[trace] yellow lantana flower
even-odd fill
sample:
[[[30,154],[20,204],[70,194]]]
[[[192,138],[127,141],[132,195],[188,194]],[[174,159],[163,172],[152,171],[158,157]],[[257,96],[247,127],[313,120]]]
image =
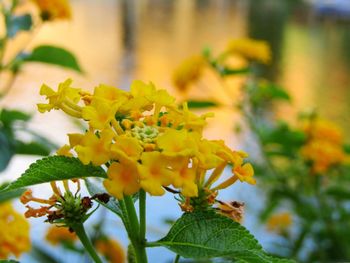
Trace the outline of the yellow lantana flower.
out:
[[[253,178],[254,174],[254,170],[251,164],[249,163],[247,163],[241,166],[238,166],[233,169],[234,174],[236,175],[241,182],[246,182],[250,184],[256,184],[256,180]]]
[[[185,157],[177,157],[172,159],[171,160],[172,166],[174,170],[174,175],[172,181],[172,185],[177,188],[181,188],[181,192],[184,196],[193,197],[198,195],[198,186],[196,183],[196,174],[197,168],[194,164],[190,162],[189,158]],[[191,167],[189,167],[189,162],[191,165]]]
[[[80,118],[81,116],[81,108],[76,105],[79,101],[81,97],[80,94],[81,89],[73,88],[71,87],[72,79],[68,79],[59,85],[57,93],[51,88],[45,84],[42,85],[40,91],[40,95],[45,95],[49,102],[48,104],[37,104],[39,112],[43,113],[50,110],[55,109],[61,109],[69,115]]]
[[[111,154],[113,158],[118,159],[121,157],[124,158],[130,158],[134,160],[139,160],[140,156],[143,151],[143,149],[139,141],[135,138],[134,137],[120,136],[116,142],[111,146]]]
[[[59,19],[70,19],[72,15],[71,13],[71,9],[68,0],[32,0],[38,7],[40,9],[41,17],[44,21],[49,21]]]
[[[99,136],[90,131],[85,134],[81,141],[81,144],[76,146],[75,151],[77,152],[79,159],[85,164],[89,164],[91,161],[95,165],[101,165],[105,163],[110,160],[110,148],[112,139],[115,135],[113,131],[108,129],[102,131]]]
[[[158,147],[162,150],[162,154],[169,156],[190,156],[196,153],[198,147],[192,135],[185,130],[179,130],[167,129],[163,134],[158,137],[157,142]]]
[[[97,98],[95,98],[91,103],[91,104],[87,106],[82,109],[82,116],[84,119],[89,121],[89,124],[92,128],[101,130],[108,127],[109,126],[111,121],[115,118],[115,113],[116,113],[119,106],[118,104],[114,104],[112,105],[104,100]]]
[[[29,222],[20,214],[15,211],[10,203],[2,203],[0,206],[0,229],[2,229],[2,232],[0,236],[0,259],[6,259],[13,255],[18,257],[24,252],[29,251],[31,246],[29,234]]]
[[[173,172],[169,168],[167,160],[161,153],[157,152],[144,152],[141,157],[141,165],[138,165],[138,169],[140,176],[140,184],[143,189],[152,195],[157,195],[155,196],[163,195],[165,192],[162,186],[169,186],[172,182]]]
[[[247,156],[241,152],[231,150],[223,142],[203,139],[203,128],[206,124],[206,118],[213,115],[209,114],[198,116],[190,111],[185,103],[181,106],[177,106],[173,97],[164,90],[157,90],[152,82],[147,84],[140,81],[134,81],[131,86],[131,92],[119,91],[110,86],[102,85],[96,87],[92,95],[83,91],[76,92],[78,98],[70,99],[69,109],[81,113],[77,117],[89,122],[89,130],[82,134],[69,134],[69,144],[60,149],[60,154],[77,156],[84,164],[104,165],[108,175],[104,185],[109,193],[119,199],[123,199],[124,195],[131,195],[142,189],[152,195],[163,195],[167,191],[180,194],[181,208],[187,211],[193,211],[192,204],[198,204],[202,207],[214,204],[219,190],[229,186],[238,180],[245,181],[252,183],[253,170],[249,164],[242,164]],[[219,180],[227,165],[231,165],[236,169],[232,177],[212,189],[212,184]],[[47,98],[51,104],[58,103],[51,96],[61,92],[51,92]],[[63,102],[52,108],[66,110],[60,104],[65,104],[67,96],[63,96]],[[191,202],[190,198],[197,198],[204,199]],[[35,213],[47,213],[35,209]],[[212,173],[206,181],[208,172]]]
[[[124,194],[129,195],[135,194],[140,188],[139,179],[139,173],[137,167],[137,163],[134,161],[126,158],[122,158],[119,162],[113,162],[108,169],[108,179],[104,181],[104,185],[109,193],[118,198],[118,199],[122,199]]]

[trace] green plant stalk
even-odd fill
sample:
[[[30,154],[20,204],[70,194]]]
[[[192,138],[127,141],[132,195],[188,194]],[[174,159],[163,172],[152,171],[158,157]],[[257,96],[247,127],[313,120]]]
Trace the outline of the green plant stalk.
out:
[[[142,189],[140,190],[139,199],[139,203],[140,221],[140,241],[144,243],[146,242],[146,237],[145,239],[146,233],[146,192]]]
[[[180,259],[180,255],[177,254],[174,260],[174,263],[179,263]]]
[[[147,263],[147,257],[144,238],[140,238],[140,227],[133,200],[131,196],[125,196],[124,199],[126,209],[127,213],[128,223],[129,221],[130,225],[128,233],[130,240],[134,248],[137,263]],[[145,208],[145,193],[144,195],[140,193],[140,203],[144,203],[144,205],[139,205]],[[144,209],[142,218],[141,222],[145,223],[145,209]],[[143,225],[141,229],[145,229],[145,225]],[[144,231],[145,234],[145,230],[141,230]]]
[[[76,224],[72,227],[75,232],[86,250],[94,261],[96,263],[103,263],[102,261],[97,254],[85,231],[84,227],[82,223],[77,223],[79,224]]]

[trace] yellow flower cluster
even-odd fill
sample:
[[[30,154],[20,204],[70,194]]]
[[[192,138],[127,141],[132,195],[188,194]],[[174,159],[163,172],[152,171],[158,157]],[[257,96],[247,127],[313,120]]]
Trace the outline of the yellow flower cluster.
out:
[[[43,20],[47,20],[66,19],[70,19],[71,17],[71,9],[68,0],[32,0],[38,7],[40,11],[41,16]]]
[[[50,244],[54,245],[58,245],[65,242],[74,242],[77,238],[76,234],[69,231],[67,227],[59,227],[52,225],[47,231],[46,235],[46,239]]]
[[[183,61],[175,70],[173,74],[173,82],[176,87],[179,91],[183,92],[187,91],[190,85],[197,81],[201,76],[206,64],[205,58],[204,57],[200,55],[196,55],[188,58]]]
[[[326,172],[331,166],[344,162],[346,158],[346,155],[343,149],[343,135],[341,129],[333,123],[325,120],[319,119],[312,119],[305,124],[304,130],[306,134],[308,139],[306,144],[302,147],[301,152],[303,157],[307,160],[312,161],[312,169],[314,173],[319,174]]]
[[[202,138],[202,130],[206,123],[206,119],[210,114],[198,116],[189,111],[186,102],[181,106],[175,105],[175,99],[162,89],[157,90],[152,83],[148,84],[136,80],[132,83],[130,93],[110,86],[100,85],[90,94],[79,89],[71,87],[71,79],[59,84],[58,92],[53,90],[44,84],[41,89],[41,95],[46,95],[49,104],[38,104],[39,111],[44,112],[53,109],[60,109],[72,116],[84,119],[89,125],[89,129],[83,134],[69,134],[69,144],[62,147],[57,153],[68,156],[77,156],[85,164],[106,165],[108,177],[104,184],[109,193],[117,198],[122,199],[124,194],[129,195],[136,193],[142,188],[151,195],[161,196],[165,193],[164,187],[172,186],[178,189],[184,197],[196,197],[200,189],[209,189],[218,180],[224,169],[228,164],[232,165],[233,176],[210,190],[215,191],[226,188],[238,180],[254,184],[253,169],[249,163],[244,163],[245,153],[231,150],[221,141],[209,140]],[[208,170],[212,171],[210,177],[205,181]]]
[[[0,237],[0,259],[6,259],[12,254],[18,257],[22,253],[30,250],[31,244],[30,242],[29,231],[30,226],[23,216],[15,211],[10,203],[4,203],[0,205],[0,229],[2,229]]]
[[[270,217],[267,222],[267,230],[271,232],[275,232],[276,233],[281,234],[287,231],[290,226],[291,226],[292,222],[292,217],[290,213],[286,212],[282,212],[282,213],[275,214]]]
[[[249,60],[255,60],[265,64],[268,64],[271,60],[271,51],[269,46],[267,42],[265,41],[249,39],[250,38],[240,38],[242,39],[237,39],[230,41],[226,49],[226,54],[234,54],[239,55]]]
[[[119,243],[119,242],[113,239],[105,238],[107,239],[99,239],[95,242],[95,246],[98,252],[102,254],[107,260],[108,262],[113,263],[122,263],[126,262],[126,258],[125,253],[123,248]]]

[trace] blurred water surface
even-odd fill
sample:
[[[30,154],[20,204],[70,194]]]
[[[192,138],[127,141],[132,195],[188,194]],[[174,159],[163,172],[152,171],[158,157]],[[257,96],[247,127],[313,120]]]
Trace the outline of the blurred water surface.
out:
[[[178,95],[171,82],[172,71],[181,60],[190,55],[201,52],[204,47],[210,46],[214,51],[223,49],[229,39],[248,36],[266,40],[271,44],[273,52],[273,64],[262,69],[265,77],[279,83],[287,88],[294,98],[292,106],[283,106],[276,108],[277,115],[294,120],[293,114],[306,108],[317,108],[322,115],[331,119],[338,123],[347,131],[350,127],[350,21],[336,19],[332,17],[317,17],[310,6],[300,1],[250,0],[114,0],[73,0],[72,4],[74,17],[72,21],[51,23],[44,26],[33,41],[25,34],[11,44],[14,49],[29,42],[29,47],[39,44],[48,43],[64,46],[74,52],[85,71],[84,75],[43,65],[27,65],[17,80],[13,89],[0,106],[23,109],[34,113],[36,103],[42,100],[38,95],[40,86],[43,82],[53,86],[69,77],[74,79],[75,86],[91,90],[99,83],[106,83],[127,89],[134,78],[152,82]],[[66,142],[66,133],[76,132],[80,129],[61,113],[53,112],[43,115],[35,114],[32,126],[61,145]],[[254,211],[261,205],[254,187],[239,185],[224,193],[222,198],[241,200],[248,203],[246,225],[264,245],[270,240],[254,219]],[[244,139],[235,137],[232,131],[235,123],[240,117],[229,109],[216,110],[216,119],[210,122],[206,135],[211,138],[223,138],[233,147],[245,147]],[[166,229],[162,221],[165,216],[174,217],[181,213],[171,196],[153,199],[149,204],[148,222],[162,231]],[[20,175],[35,158],[15,157],[8,170],[1,176],[1,180],[12,179]],[[170,260],[170,253],[155,249],[151,254],[151,262],[166,262],[166,258]],[[39,241],[44,230],[40,219],[32,220],[35,234],[34,239]],[[217,93],[209,95],[223,97],[215,86],[216,82],[209,78],[203,87]],[[114,235],[123,237],[126,246],[126,239],[119,227],[115,226],[112,231]],[[46,188],[40,187],[41,195],[50,194]],[[196,92],[199,96],[207,94],[205,90]],[[225,100],[236,100],[234,96]],[[350,139],[349,132],[345,135]],[[31,261],[25,257],[25,262]]]

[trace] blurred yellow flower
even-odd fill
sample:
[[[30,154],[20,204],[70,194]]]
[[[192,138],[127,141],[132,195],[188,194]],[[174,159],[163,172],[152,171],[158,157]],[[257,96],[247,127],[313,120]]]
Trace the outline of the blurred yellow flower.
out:
[[[275,214],[270,217],[267,222],[267,224],[266,226],[268,231],[277,233],[278,234],[282,234],[287,231],[292,224],[292,217],[290,213],[286,212],[282,212],[282,213]]]
[[[197,56],[193,56],[186,59],[174,70],[172,79],[175,86],[179,91],[183,92],[187,91],[190,85],[199,80],[206,65],[206,62],[204,57],[200,55],[195,55]]]
[[[262,63],[267,64],[271,61],[271,51],[269,46],[267,42],[265,41],[257,40],[246,38],[243,38],[239,39],[235,39],[229,42],[225,52],[225,54],[229,55],[230,54],[234,54],[239,55],[249,60],[255,60]]]
[[[0,229],[2,229],[2,232],[0,236],[0,259],[7,259],[11,255],[18,257],[24,252],[29,251],[31,246],[29,234],[29,230],[30,226],[28,221],[20,214],[15,211],[10,203],[2,203],[0,206]]]
[[[70,19],[71,17],[71,8],[68,0],[32,0],[38,7],[40,9],[40,13],[41,17],[44,21],[49,21],[59,19]]]
[[[123,248],[119,242],[113,239],[105,238],[107,239],[99,239],[95,242],[95,246],[98,252],[102,254],[106,259],[108,262],[113,263],[122,263],[126,262],[126,257],[125,252]]]
[[[306,143],[301,149],[301,154],[306,160],[311,161],[312,168],[312,172],[317,174],[321,174],[326,172],[332,166],[346,162],[347,156],[343,148],[343,135],[342,130],[338,126],[331,122],[317,118],[309,120],[304,126],[304,132],[306,133],[307,139]]]
[[[46,237],[45,237],[48,242],[53,245],[58,245],[62,243],[68,243],[73,242],[78,239],[77,238],[76,234],[69,231],[70,230],[66,227],[58,227],[54,225],[47,229]]]

